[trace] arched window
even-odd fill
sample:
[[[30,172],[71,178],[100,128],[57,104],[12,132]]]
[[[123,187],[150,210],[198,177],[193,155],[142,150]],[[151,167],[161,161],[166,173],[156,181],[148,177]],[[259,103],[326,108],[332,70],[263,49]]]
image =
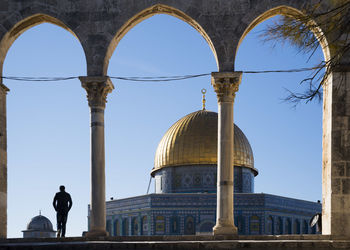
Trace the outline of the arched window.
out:
[[[274,230],[275,232],[274,227],[274,221],[272,217],[273,216],[270,216],[267,218],[266,231],[265,233],[269,235],[273,235],[275,234]]]
[[[123,221],[122,226],[122,230],[123,236],[125,236],[129,235],[129,220],[128,218],[124,218]]]
[[[156,216],[156,234],[164,234],[165,232],[165,220],[164,216]]]
[[[308,223],[305,219],[303,222],[303,226],[302,233],[304,234],[308,234],[308,230],[309,232],[308,227]]]
[[[260,218],[258,216],[254,215],[250,217],[250,234],[255,235],[257,235],[261,233],[260,230]]]
[[[294,222],[293,229],[293,234],[300,234],[300,222],[297,218]]]
[[[106,222],[106,231],[110,234],[108,235],[112,235],[112,227],[111,222],[112,221],[108,220]]]
[[[148,235],[149,233],[148,227],[149,228],[148,222],[148,218],[147,216],[143,216],[142,219],[142,230],[141,235]]]
[[[195,221],[193,217],[192,216],[188,216],[185,221],[185,235],[194,235],[195,233]]]
[[[171,233],[175,234],[179,234],[180,230],[179,217],[177,216],[172,216],[171,219],[171,227],[170,229]]]
[[[132,235],[139,235],[139,225],[138,218],[133,218],[132,221]]]
[[[120,232],[120,224],[118,219],[114,221],[114,236],[120,236],[121,235]]]
[[[285,222],[285,234],[291,234],[292,232],[291,228],[292,224],[291,226],[291,221],[288,217]]]
[[[244,234],[245,232],[244,221],[244,217],[242,216],[237,216],[235,219],[235,224],[237,228],[239,234]]]
[[[283,221],[281,217],[279,217],[276,222],[276,234],[279,235],[283,234]]]
[[[213,232],[214,222],[207,221],[207,222],[202,223],[200,226],[199,231],[202,233],[211,233]]]

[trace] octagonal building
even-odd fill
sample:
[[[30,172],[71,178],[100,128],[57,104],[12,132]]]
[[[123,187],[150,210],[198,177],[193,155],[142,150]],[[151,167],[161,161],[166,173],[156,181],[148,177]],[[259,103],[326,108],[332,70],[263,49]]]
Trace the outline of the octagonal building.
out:
[[[218,114],[204,109],[189,114],[174,123],[163,136],[156,150],[154,165],[151,171],[151,175],[155,180],[155,193],[128,198],[111,200],[106,202],[107,230],[111,236],[144,235],[195,235],[212,234],[212,229],[216,220],[216,195]],[[231,165],[234,169],[234,219],[240,235],[254,235],[265,234],[269,235],[290,234],[306,234],[315,233],[314,229],[309,227],[309,220],[316,213],[321,212],[321,204],[317,202],[312,202],[262,193],[254,193],[254,178],[259,174],[254,164],[253,150],[246,136],[238,126],[234,123],[234,161]]]

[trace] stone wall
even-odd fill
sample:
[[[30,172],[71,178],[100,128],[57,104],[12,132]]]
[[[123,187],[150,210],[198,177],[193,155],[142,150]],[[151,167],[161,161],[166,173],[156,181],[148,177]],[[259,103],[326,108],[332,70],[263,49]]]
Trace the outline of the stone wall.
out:
[[[323,187],[323,233],[339,235],[344,234],[349,235],[350,229],[350,167],[350,72],[343,71],[341,72],[334,72],[324,92],[323,135],[323,177],[322,181]]]
[[[208,43],[217,61],[218,72],[233,72],[235,65],[235,56],[240,43],[246,34],[258,24],[270,17],[279,14],[294,15],[302,10],[305,5],[320,2],[316,0],[198,0],[194,1],[184,0],[74,0],[2,0],[0,4],[0,76],[7,51],[15,40],[26,30],[36,25],[47,22],[57,25],[71,32],[80,42],[86,55],[88,76],[104,77],[108,69],[109,60],[120,40],[129,30],[143,20],[156,14],[168,14],[176,17],[184,21],[196,29]],[[325,89],[324,97],[323,146],[323,223],[325,234],[350,236],[350,175],[349,171],[350,159],[350,98],[349,91],[350,87],[349,72],[343,81],[336,71]],[[6,237],[7,182],[6,125],[6,88],[1,87],[0,93],[0,237]],[[326,60],[333,56],[328,47],[323,47]],[[350,61],[350,55],[342,60],[347,68]],[[322,1],[322,8],[327,9],[327,3],[331,0]],[[346,43],[350,42],[347,37]]]

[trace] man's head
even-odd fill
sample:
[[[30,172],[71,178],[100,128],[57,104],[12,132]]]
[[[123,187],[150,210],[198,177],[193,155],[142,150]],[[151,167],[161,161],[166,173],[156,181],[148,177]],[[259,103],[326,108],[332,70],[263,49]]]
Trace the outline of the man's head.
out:
[[[65,186],[61,185],[59,188],[61,192],[65,191]]]

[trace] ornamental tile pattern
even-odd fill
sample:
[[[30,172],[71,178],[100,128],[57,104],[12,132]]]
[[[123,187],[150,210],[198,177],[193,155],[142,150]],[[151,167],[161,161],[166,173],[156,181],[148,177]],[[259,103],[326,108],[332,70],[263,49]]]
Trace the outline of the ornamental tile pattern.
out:
[[[106,202],[107,212],[107,229],[112,236],[116,236],[118,231],[120,235],[135,235],[135,231],[139,235],[180,235],[192,233],[197,234],[210,234],[207,229],[211,225],[215,225],[216,215],[216,194],[206,193],[187,194],[183,193],[171,193],[169,194],[152,194],[110,201]],[[266,234],[296,234],[315,233],[314,229],[310,228],[308,224],[311,217],[316,213],[321,212],[321,204],[319,203],[283,197],[269,194],[241,193],[234,194],[234,211],[235,223],[238,228],[238,233],[243,235]],[[194,231],[185,223],[194,222]],[[178,222],[175,226],[178,230],[172,230],[174,221]],[[116,225],[120,227],[118,230],[109,225]],[[123,227],[126,222],[128,225]]]

